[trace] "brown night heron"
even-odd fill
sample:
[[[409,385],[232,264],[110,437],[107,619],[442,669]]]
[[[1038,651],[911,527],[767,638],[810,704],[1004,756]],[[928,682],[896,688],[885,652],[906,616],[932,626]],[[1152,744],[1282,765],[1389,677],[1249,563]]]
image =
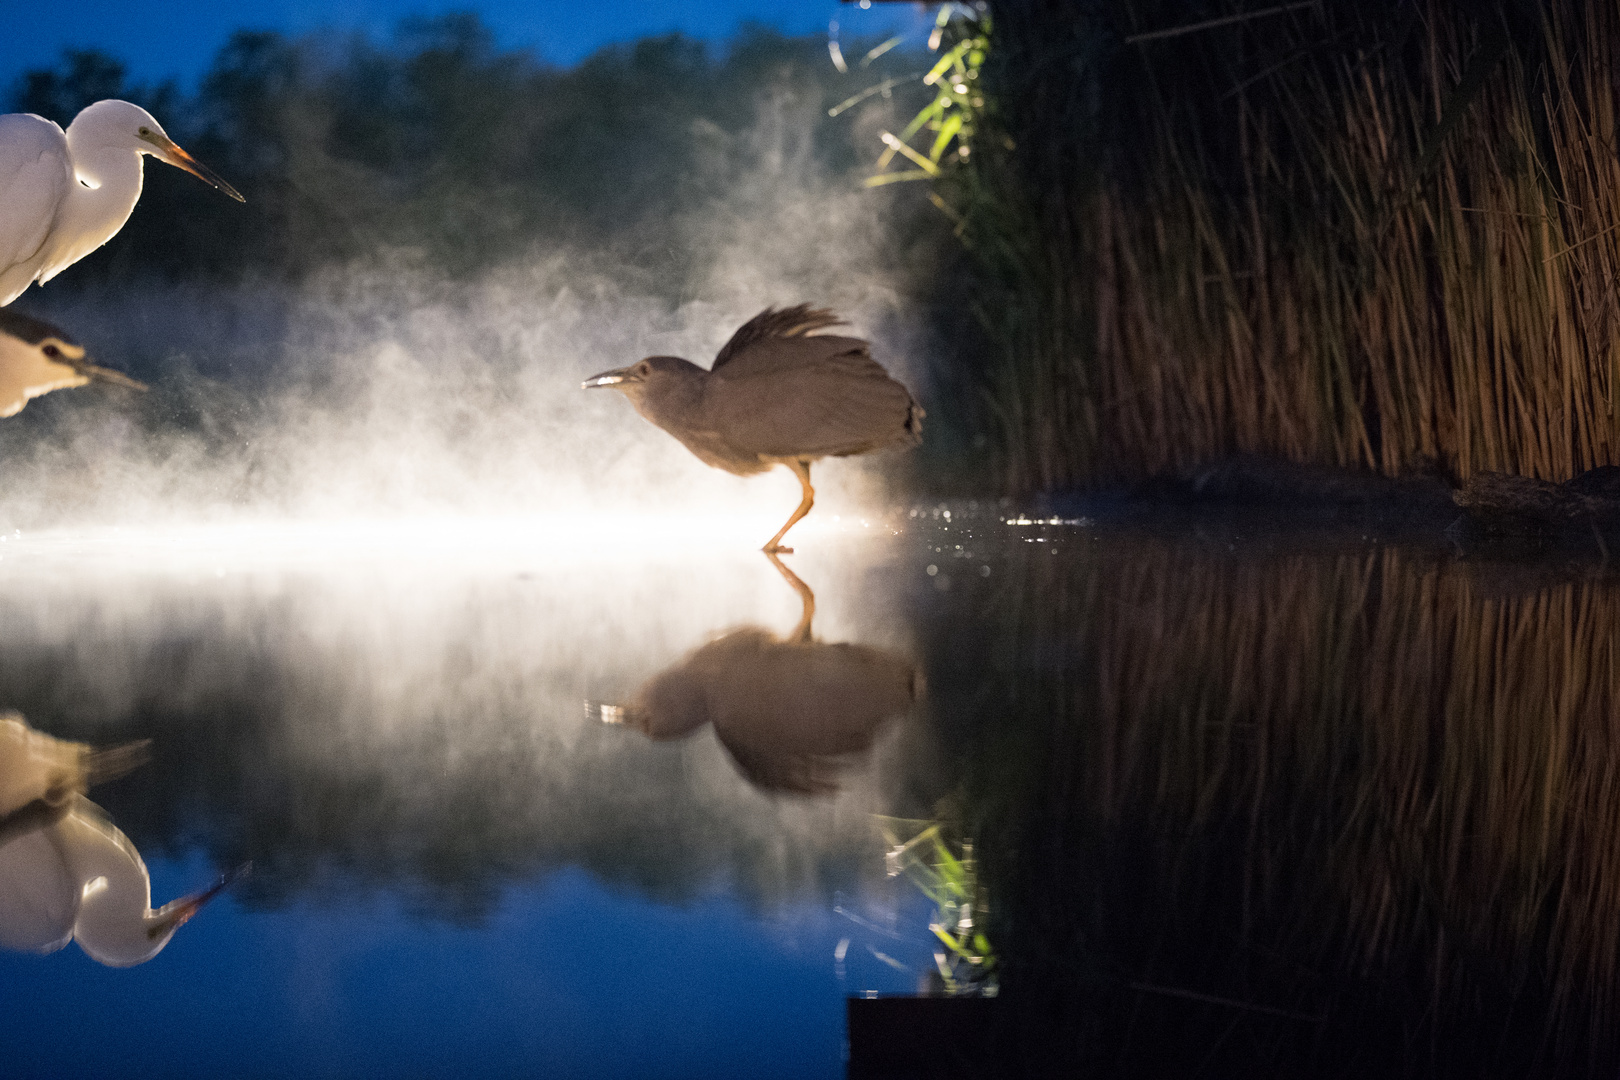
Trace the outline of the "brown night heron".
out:
[[[47,322],[6,309],[0,309],[0,418],[12,416],[21,410],[29,400],[54,390],[83,386],[95,380],[144,391],[146,386],[118,372],[89,363],[85,349],[63,331]]]
[[[908,390],[871,358],[866,340],[811,332],[843,323],[829,310],[800,305],[780,311],[769,308],[744,324],[718,354],[710,371],[676,357],[652,356],[626,368],[606,372],[584,381],[583,388],[609,387],[622,391],[641,415],[676,438],[705,463],[740,476],[761,473],[780,463],[789,467],[801,482],[803,494],[799,506],[763,550],[791,552],[779,542],[814,505],[809,464],[825,456],[846,456],[919,444],[923,411]]]

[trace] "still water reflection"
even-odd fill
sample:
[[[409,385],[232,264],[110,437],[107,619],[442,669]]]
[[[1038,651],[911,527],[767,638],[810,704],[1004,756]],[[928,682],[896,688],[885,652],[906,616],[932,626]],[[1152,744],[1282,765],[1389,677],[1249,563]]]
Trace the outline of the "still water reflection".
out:
[[[743,550],[545,555],[462,546],[444,559],[194,560],[67,574],[50,546],[7,545],[0,584],[0,700],[52,735],[104,746],[150,738],[151,761],[95,794],[151,866],[154,892],[173,896],[250,859],[255,869],[140,968],[107,972],[65,954],[0,957],[0,1004],[20,1022],[0,1029],[8,1075],[433,1075],[840,1075],[845,995],[913,991],[938,969],[931,900],[885,869],[885,822],[934,821],[958,843],[971,837],[984,896],[970,905],[998,961],[997,1069],[1039,1075],[1085,1063],[1119,1076],[1265,1069],[1274,1074],[1582,1073],[1614,1061],[1613,993],[1620,936],[1619,588],[1604,571],[1515,567],[1352,536],[1251,536],[1239,528],[1040,522],[962,508],[805,545],[789,571]]]
[[[836,773],[843,760],[870,750],[880,724],[907,712],[922,690],[922,677],[916,666],[896,652],[857,644],[817,642],[812,635],[815,601],[813,591],[773,553],[765,556],[801,598],[804,610],[793,632],[780,638],[764,627],[748,626],[730,630],[641,685],[628,706],[603,706],[604,721],[628,724],[654,740],[684,739],[708,723],[743,775],[759,790],[821,796],[837,791]]]
[[[1050,1062],[1083,1060],[1115,1074],[1170,1075],[1263,1068],[1273,1075],[1583,1075],[1615,1065],[1614,997],[1620,916],[1620,589],[1607,571],[1503,565],[1441,549],[1385,549],[1360,536],[1251,536],[1239,527],[1207,526],[1164,536],[1094,528],[1086,538],[1037,537],[971,600],[953,589],[916,607],[939,730],[965,749],[965,802],[978,810],[982,860],[999,905],[1005,993],[1020,1000],[1015,1021]]]

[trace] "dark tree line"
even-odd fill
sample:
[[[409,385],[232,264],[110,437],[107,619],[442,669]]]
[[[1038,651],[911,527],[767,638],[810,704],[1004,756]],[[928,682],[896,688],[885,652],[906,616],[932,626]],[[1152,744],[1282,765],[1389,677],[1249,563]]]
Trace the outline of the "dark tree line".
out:
[[[271,32],[240,31],[223,47],[193,97],[172,83],[133,85],[119,61],[95,51],[69,51],[55,69],[30,71],[14,86],[11,109],[38,113],[66,125],[82,106],[105,97],[123,97],[148,107],[174,138],[245,193],[244,208],[174,170],[151,166],[141,206],[106,251],[72,269],[64,282],[144,276],[295,279],[325,265],[386,254],[461,275],[539,250],[586,247],[632,261],[679,243],[673,227],[681,214],[723,197],[747,155],[739,145],[758,120],[762,102],[776,102],[811,122],[820,167],[855,177],[874,151],[848,115],[830,120],[826,109],[884,76],[878,66],[841,75],[829,64],[824,42],[749,28],[721,51],[676,34],[603,49],[572,69],[551,68],[528,52],[502,52],[474,14],[407,21],[385,45],[361,37],[293,39]],[[890,53],[884,60],[898,69],[916,59]]]

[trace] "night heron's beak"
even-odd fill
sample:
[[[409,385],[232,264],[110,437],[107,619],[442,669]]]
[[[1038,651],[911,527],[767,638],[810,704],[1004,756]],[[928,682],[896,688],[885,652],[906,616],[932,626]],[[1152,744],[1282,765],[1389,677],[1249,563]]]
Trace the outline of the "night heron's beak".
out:
[[[155,147],[154,155],[165,162],[190,173],[239,202],[245,203],[244,197],[233,187],[171,140],[156,131],[138,136]]]
[[[74,365],[77,372],[95,381],[104,382],[130,389],[144,392],[149,390],[148,386],[117,371],[82,361]]]
[[[637,382],[641,380],[628,368],[623,368],[602,373],[585,380],[582,384],[582,389],[614,386],[629,382]]]

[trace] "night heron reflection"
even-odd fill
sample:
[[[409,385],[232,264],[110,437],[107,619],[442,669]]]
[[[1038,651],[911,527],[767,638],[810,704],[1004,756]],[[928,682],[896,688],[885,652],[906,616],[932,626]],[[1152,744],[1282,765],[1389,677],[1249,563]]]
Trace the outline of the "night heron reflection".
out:
[[[133,743],[98,751],[79,743],[58,740],[29,728],[19,715],[5,714],[0,721],[0,885],[0,948],[37,953],[52,953],[75,939],[90,958],[109,966],[132,966],[154,957],[176,931],[241,871],[226,876],[210,888],[153,910],[148,871],[133,844],[82,791],[91,784],[114,777],[146,759],[146,743]]]
[[[738,628],[697,649],[679,663],[648,680],[623,709],[603,709],[603,719],[632,726],[654,740],[680,739],[709,723],[745,778],[763,791],[827,795],[837,790],[836,770],[850,758],[870,749],[880,725],[907,712],[923,690],[922,674],[908,660],[890,651],[851,643],[822,643],[812,639],[813,591],[772,555],[771,561],[800,594],[804,605],[799,625],[784,639],[762,627]]]
[[[142,194],[144,154],[191,173],[240,202],[243,196],[172,141],[151,114],[133,103],[104,99],[81,110],[66,130],[36,114],[0,114],[0,307],[10,302],[36,280],[42,284],[107,242],[126,222]]]
[[[36,805],[45,808],[35,814],[62,814],[74,795],[83,795],[91,786],[117,778],[145,762],[149,755],[149,740],[142,740],[99,749],[84,743],[60,739],[34,729],[17,712],[0,712],[0,843],[6,838],[7,823]]]
[[[709,371],[679,357],[651,356],[632,366],[600,374],[582,383],[584,388],[609,387],[623,392],[643,417],[674,436],[706,464],[743,476],[765,472],[778,463],[790,467],[802,484],[802,502],[763,550],[790,552],[779,544],[787,531],[810,511],[814,500],[809,464],[821,458],[918,445],[924,412],[904,385],[893,379],[870,355],[866,340],[811,332],[843,323],[832,311],[801,305],[780,311],[769,308],[743,325],[720,351]]]
[[[145,385],[118,372],[90,362],[85,349],[64,331],[42,320],[0,308],[0,418],[16,415],[31,399],[56,390],[83,386],[93,381],[101,381],[129,389],[146,391]]]

